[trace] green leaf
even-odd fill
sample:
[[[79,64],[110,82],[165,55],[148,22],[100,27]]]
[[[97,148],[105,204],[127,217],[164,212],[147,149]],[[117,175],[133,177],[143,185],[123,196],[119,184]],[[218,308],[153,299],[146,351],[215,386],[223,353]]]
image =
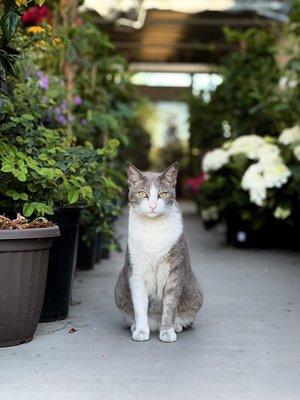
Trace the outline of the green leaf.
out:
[[[68,193],[68,200],[70,204],[72,204],[76,203],[79,197],[79,193],[78,190],[73,190]]]
[[[14,169],[14,164],[10,161],[6,160],[8,161],[4,161],[2,165],[1,171],[4,172],[12,172]]]
[[[27,201],[28,199],[28,195],[25,193],[20,193],[19,196],[21,200]]]
[[[29,121],[33,121],[36,119],[30,114],[23,114],[22,117],[23,118]]]
[[[18,23],[20,19],[20,16],[16,13],[12,11],[8,11],[4,18],[4,20],[2,22],[3,31],[3,35],[7,42],[9,42],[11,40],[15,33]]]
[[[24,182],[26,181],[26,176],[25,172],[22,171],[14,168],[12,171],[12,173],[19,181]]]
[[[28,189],[30,192],[34,192],[33,193],[38,191],[38,189],[33,183],[29,183],[28,185]]]
[[[32,202],[33,207],[36,209],[37,213],[37,214],[41,215],[48,214],[53,214],[53,210],[52,207],[49,206],[44,203],[38,203],[34,202],[33,204]]]
[[[5,194],[10,197],[11,197],[15,200],[19,200],[20,199],[26,201],[28,200],[28,195],[25,193],[18,193],[17,191],[13,190],[7,190]]]
[[[47,161],[48,157],[45,153],[41,153],[38,157],[41,161]]]
[[[30,203],[26,202],[23,206],[23,215],[26,217],[28,217],[32,215],[34,211],[34,206]]]

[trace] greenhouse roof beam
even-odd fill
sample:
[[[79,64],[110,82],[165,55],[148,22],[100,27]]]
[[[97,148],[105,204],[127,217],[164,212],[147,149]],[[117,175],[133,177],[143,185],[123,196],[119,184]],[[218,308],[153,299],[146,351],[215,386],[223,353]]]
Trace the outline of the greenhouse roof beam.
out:
[[[216,71],[217,67],[215,65],[211,64],[187,63],[158,63],[134,62],[130,64],[130,70],[133,72],[172,72],[195,73],[202,73],[207,72],[207,73]]]

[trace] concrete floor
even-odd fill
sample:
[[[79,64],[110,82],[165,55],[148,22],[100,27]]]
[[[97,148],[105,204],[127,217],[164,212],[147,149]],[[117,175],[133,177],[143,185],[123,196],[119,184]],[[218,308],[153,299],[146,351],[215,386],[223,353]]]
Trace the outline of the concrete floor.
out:
[[[159,342],[157,334],[153,334],[149,342],[136,343],[131,340],[129,332],[123,328],[120,316],[113,303],[113,290],[117,275],[122,266],[123,254],[113,254],[111,260],[103,261],[94,271],[77,273],[73,298],[78,303],[70,308],[70,317],[67,321],[40,325],[32,343],[12,348],[0,349],[0,400],[79,400],[159,399],[244,400],[298,400],[300,396],[300,266],[299,253],[280,251],[250,251],[233,249],[224,246],[222,232],[204,231],[198,218],[186,207],[185,220],[186,230],[190,246],[192,264],[205,292],[205,304],[194,328],[179,335],[179,340],[175,343],[167,344]],[[118,221],[118,231],[126,237],[126,216]],[[71,327],[78,329],[73,333],[68,333]]]

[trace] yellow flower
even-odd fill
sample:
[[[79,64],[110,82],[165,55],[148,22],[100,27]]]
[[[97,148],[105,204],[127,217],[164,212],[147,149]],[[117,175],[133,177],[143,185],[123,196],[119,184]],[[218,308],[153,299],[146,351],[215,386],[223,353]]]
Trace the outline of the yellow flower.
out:
[[[20,7],[27,4],[27,0],[15,0],[15,4],[16,3],[18,7]]]
[[[50,34],[52,31],[52,26],[49,24],[47,24],[46,27],[48,33]]]
[[[47,42],[43,40],[38,40],[40,41],[36,42],[36,46],[40,48],[45,48],[47,44]]]
[[[56,37],[52,39],[52,44],[56,47],[62,47],[62,40],[60,38]]]
[[[32,26],[27,29],[27,30],[29,33],[36,34],[41,33],[45,33],[45,29],[40,26]]]

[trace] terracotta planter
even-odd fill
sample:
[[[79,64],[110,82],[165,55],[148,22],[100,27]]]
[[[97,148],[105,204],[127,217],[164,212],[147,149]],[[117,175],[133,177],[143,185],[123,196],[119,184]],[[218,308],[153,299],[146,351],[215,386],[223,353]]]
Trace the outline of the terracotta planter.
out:
[[[11,346],[31,341],[36,330],[40,315],[43,301],[46,282],[49,252],[52,245],[52,238],[60,235],[58,227],[50,227],[48,228],[42,228],[18,230],[0,230],[0,347]]]

